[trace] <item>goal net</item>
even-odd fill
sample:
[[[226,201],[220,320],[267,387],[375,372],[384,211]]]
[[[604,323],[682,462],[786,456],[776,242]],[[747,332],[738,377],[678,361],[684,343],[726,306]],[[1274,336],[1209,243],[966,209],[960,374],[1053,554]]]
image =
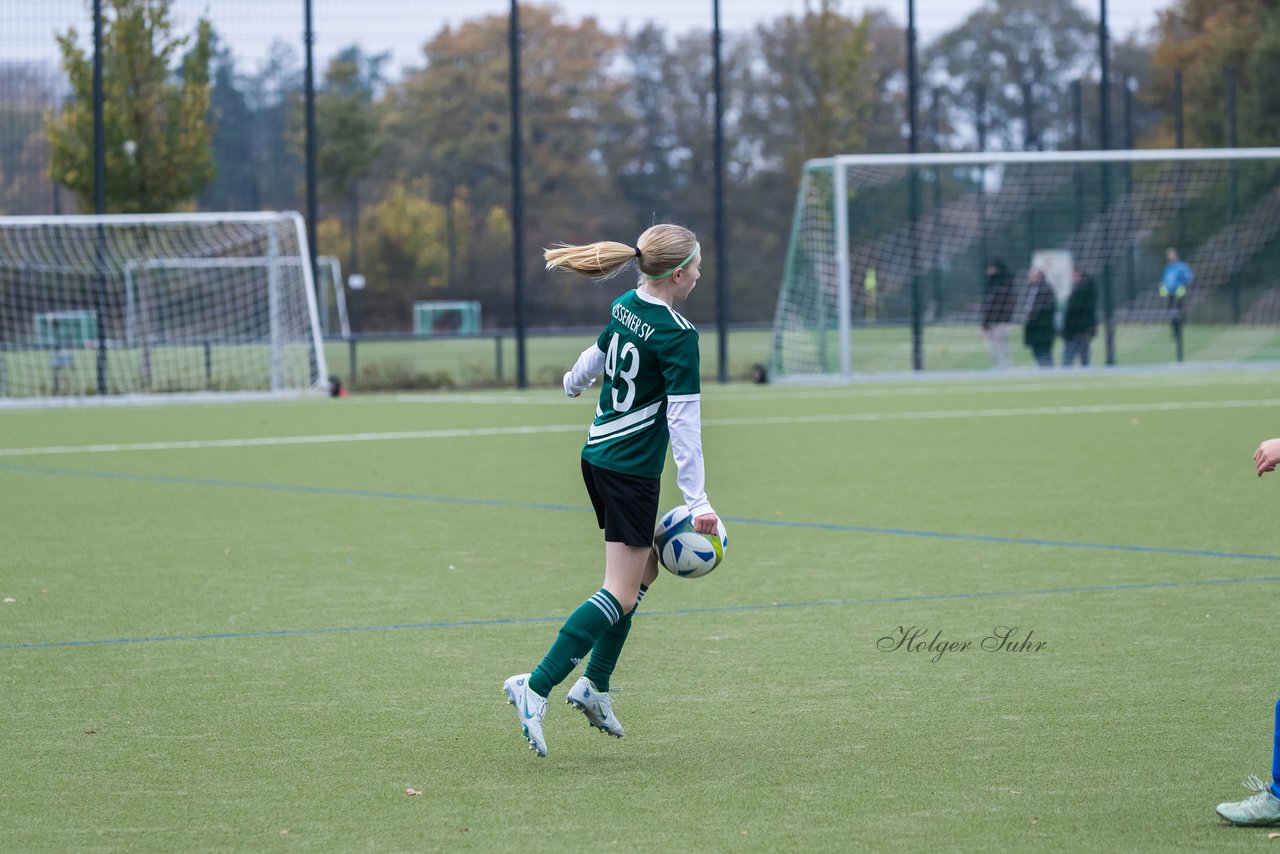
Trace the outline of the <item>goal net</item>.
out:
[[[0,404],[70,396],[84,399],[131,395],[207,392],[286,394],[327,387],[327,372],[304,225],[296,212],[38,217],[0,217]]]
[[[1022,340],[1035,300],[1028,280],[1043,274],[1052,292],[1052,359],[1059,365],[1066,338],[1075,338],[1090,312],[1097,331],[1089,341],[1093,364],[1137,365],[1198,361],[1280,361],[1280,149],[1240,149],[845,156],[807,162],[801,180],[772,334],[771,375],[783,379],[846,377],[865,372],[980,369],[1000,362],[990,332],[1008,337],[1013,367],[1037,364]],[[1002,261],[1013,281],[1005,312],[993,311],[988,273],[991,260]],[[1071,301],[1076,269],[1093,284],[1094,299]],[[1170,248],[1189,269],[1171,268]]]

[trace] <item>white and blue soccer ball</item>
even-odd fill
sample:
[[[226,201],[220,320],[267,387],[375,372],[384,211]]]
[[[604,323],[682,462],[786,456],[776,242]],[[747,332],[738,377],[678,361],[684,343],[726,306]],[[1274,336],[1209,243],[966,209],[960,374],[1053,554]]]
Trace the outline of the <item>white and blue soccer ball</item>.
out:
[[[717,535],[705,535],[694,530],[692,517],[686,506],[681,505],[664,514],[655,527],[654,544],[661,565],[673,574],[685,578],[695,578],[708,574],[720,564],[727,550],[728,542],[727,533],[723,520],[719,521]]]

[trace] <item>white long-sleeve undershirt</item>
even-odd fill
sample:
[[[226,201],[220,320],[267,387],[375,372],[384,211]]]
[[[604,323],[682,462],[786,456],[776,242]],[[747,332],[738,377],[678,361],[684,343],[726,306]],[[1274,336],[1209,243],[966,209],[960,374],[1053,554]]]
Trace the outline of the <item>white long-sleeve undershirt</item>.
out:
[[[566,395],[576,397],[593,384],[603,371],[606,355],[597,345],[594,344],[583,351],[571,369],[564,375],[563,384]]]
[[[667,418],[673,456],[677,467],[677,483],[693,518],[715,512],[707,499],[705,488],[705,473],[701,440],[700,417],[700,399],[695,396],[667,398]]]

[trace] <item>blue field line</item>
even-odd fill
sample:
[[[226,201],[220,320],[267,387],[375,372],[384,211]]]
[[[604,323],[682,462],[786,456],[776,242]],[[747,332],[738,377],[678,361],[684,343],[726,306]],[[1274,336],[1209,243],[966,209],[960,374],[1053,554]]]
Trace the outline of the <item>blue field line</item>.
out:
[[[587,512],[588,508],[581,506],[476,498],[441,496],[388,491],[230,480],[68,469],[49,467],[31,467],[0,463],[0,472],[62,476],[186,486],[197,486],[299,493],[332,496],[371,498],[468,505],[580,512]]]
[[[1212,550],[1118,544],[1093,543],[1032,538],[1006,537],[991,535],[948,533],[884,527],[875,527],[828,523],[813,523],[755,519],[736,519],[726,516],[725,521],[767,526],[803,528],[965,541],[1021,545],[1028,545],[1188,556],[1200,556],[1247,560],[1278,561],[1280,556],[1274,555],[1227,552]]]
[[[587,506],[479,498],[442,496],[389,491],[184,477],[28,466],[0,463],[0,472],[89,478],[175,485],[259,490],[345,497],[373,498],[461,505],[527,509],[582,513],[592,512]],[[975,534],[942,532],[833,523],[791,521],[725,516],[727,523],[800,529],[937,539],[968,542],[1052,547],[1166,555],[1208,557],[1239,560],[1280,561],[1280,555],[1241,553],[1214,550],[1120,544],[1097,543]]]
[[[636,616],[645,618],[671,616],[810,608],[996,598],[1181,588],[1238,584],[1280,582],[1280,575],[1264,577],[1145,582],[1020,590],[959,592],[955,593],[903,595],[853,599],[840,599],[785,603],[768,603],[658,610],[637,611]],[[490,619],[303,629],[286,629],[249,632],[228,632],[204,634],[39,642],[0,645],[0,651],[50,648],[140,644],[185,641],[236,640],[253,638],[415,630],[423,630],[547,623],[563,623],[567,615],[556,616]]]

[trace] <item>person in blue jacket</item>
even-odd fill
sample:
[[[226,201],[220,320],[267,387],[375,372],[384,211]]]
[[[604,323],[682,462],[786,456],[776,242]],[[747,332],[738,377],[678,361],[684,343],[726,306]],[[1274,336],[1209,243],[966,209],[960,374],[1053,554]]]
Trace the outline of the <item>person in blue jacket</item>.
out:
[[[1170,313],[1172,333],[1175,341],[1178,361],[1183,361],[1183,337],[1184,301],[1189,287],[1194,280],[1193,271],[1186,261],[1181,260],[1176,249],[1170,246],[1166,253],[1167,262],[1163,272],[1159,289],[1160,296],[1167,299]]]

